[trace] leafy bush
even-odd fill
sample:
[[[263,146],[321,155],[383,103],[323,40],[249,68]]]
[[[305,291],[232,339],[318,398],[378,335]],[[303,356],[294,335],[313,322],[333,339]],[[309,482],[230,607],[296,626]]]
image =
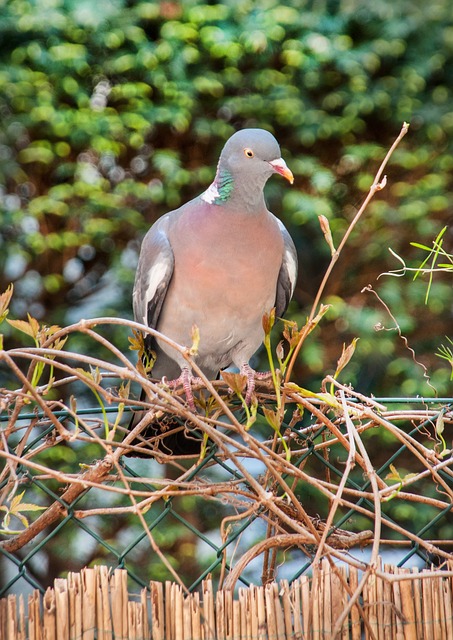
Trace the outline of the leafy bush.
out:
[[[24,317],[27,311],[51,324],[103,312],[129,317],[132,280],[140,235],[159,215],[200,192],[210,182],[222,142],[238,127],[263,126],[274,131],[296,176],[295,188],[287,189],[275,179],[268,186],[270,208],[283,217],[298,245],[302,271],[291,316],[301,320],[310,304],[330,257],[316,219],[320,213],[329,217],[336,244],[367,191],[379,162],[404,121],[411,122],[410,134],[391,159],[388,188],[371,205],[329,281],[325,299],[335,302],[319,343],[306,346],[297,374],[307,382],[333,368],[340,344],[360,335],[355,382],[378,393],[433,393],[395,331],[374,332],[376,321],[388,329],[394,325],[379,302],[361,289],[372,282],[384,297],[413,347],[432,371],[438,392],[447,393],[449,372],[433,354],[449,331],[451,290],[436,280],[428,306],[423,306],[424,287],[386,278],[376,284],[376,276],[396,266],[388,247],[416,264],[419,254],[410,241],[429,243],[446,223],[452,192],[452,18],[449,0],[435,0],[423,8],[407,0],[385,1],[371,7],[358,2],[326,2],[320,9],[312,2],[225,2],[220,4],[118,1],[98,7],[87,2],[12,0],[4,7],[0,31],[3,43],[0,58],[0,169],[2,220],[0,235],[0,289],[16,282],[15,316]],[[379,354],[370,367],[370,354]]]

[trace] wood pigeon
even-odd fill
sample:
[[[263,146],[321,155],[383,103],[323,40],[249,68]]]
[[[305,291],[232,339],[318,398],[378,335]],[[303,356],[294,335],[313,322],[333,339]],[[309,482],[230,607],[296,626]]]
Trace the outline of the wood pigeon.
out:
[[[297,275],[297,256],[294,244],[284,225],[266,207],[263,189],[269,177],[277,172],[293,184],[293,175],[281,157],[279,145],[272,134],[262,129],[251,128],[238,131],[229,138],[221,153],[214,181],[202,194],[156,221],[144,237],[139,258],[133,293],[133,307],[136,321],[156,329],[181,345],[191,345],[193,325],[198,327],[200,340],[196,362],[209,379],[215,379],[221,369],[234,365],[247,377],[247,402],[251,400],[255,382],[255,373],[248,363],[263,342],[264,333],[261,319],[275,307],[277,316],[283,315],[293,294]],[[183,385],[189,406],[195,410],[191,388],[192,373],[183,356],[161,340],[151,340],[147,337],[144,346],[155,351],[157,358],[152,371],[153,378],[164,379]],[[188,438],[188,433],[181,432],[161,441],[160,448],[168,453],[194,453],[201,443]],[[164,427],[154,423],[143,436],[158,435]]]

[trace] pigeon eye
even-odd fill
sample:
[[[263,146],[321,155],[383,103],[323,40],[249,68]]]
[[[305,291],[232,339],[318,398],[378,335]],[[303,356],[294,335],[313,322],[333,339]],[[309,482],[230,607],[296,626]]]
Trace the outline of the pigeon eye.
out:
[[[243,150],[245,154],[248,158],[252,158],[254,157],[254,153],[251,148],[247,148]]]

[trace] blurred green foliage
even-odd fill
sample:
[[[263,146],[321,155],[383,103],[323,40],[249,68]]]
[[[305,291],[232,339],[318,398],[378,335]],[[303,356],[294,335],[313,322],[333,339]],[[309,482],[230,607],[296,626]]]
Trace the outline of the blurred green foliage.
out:
[[[371,282],[393,313],[404,335],[431,373],[439,394],[449,394],[449,367],[433,354],[451,330],[451,281],[436,278],[427,306],[423,305],[427,282],[376,276],[398,266],[388,251],[389,246],[410,263],[421,262],[411,240],[428,244],[451,219],[453,152],[453,19],[450,0],[433,0],[428,5],[410,0],[382,0],[378,3],[343,0],[312,1],[232,0],[218,4],[184,1],[145,2],[68,0],[8,0],[1,3],[0,48],[0,290],[15,281],[14,316],[23,317],[27,311],[50,324],[102,313],[131,316],[131,290],[140,237],[158,216],[200,192],[212,179],[218,154],[226,138],[237,128],[260,125],[274,132],[297,179],[292,189],[273,178],[267,192],[270,208],[284,219],[298,245],[301,267],[299,286],[289,315],[301,320],[307,313],[330,257],[316,218],[320,213],[329,217],[336,245],[368,190],[378,166],[405,121],[411,122],[410,131],[388,166],[388,187],[374,199],[336,266],[325,296],[333,305],[327,320],[306,345],[296,375],[306,387],[333,371],[343,343],[361,337],[346,380],[375,395],[433,394],[396,330],[375,331],[375,324],[391,330],[395,323],[375,297],[360,290]],[[451,225],[444,246],[451,244]]]
[[[256,125],[273,131],[297,180],[291,188],[275,177],[267,184],[269,208],[284,219],[298,247],[301,277],[288,316],[303,324],[331,256],[316,217],[328,216],[336,247],[366,195],[378,167],[405,120],[411,128],[388,165],[388,185],[370,204],[333,271],[323,301],[332,305],[324,321],[305,343],[294,377],[301,386],[318,390],[321,378],[334,371],[343,344],[360,337],[353,359],[340,378],[366,394],[399,396],[434,393],[398,333],[396,322],[430,375],[439,395],[451,395],[450,365],[434,355],[451,331],[452,297],[451,276],[436,274],[426,306],[427,278],[378,276],[402,265],[387,251],[390,247],[410,265],[418,267],[426,255],[409,243],[429,244],[446,225],[445,250],[452,252],[453,160],[453,17],[450,0],[382,0],[372,3],[359,0],[231,0],[213,5],[192,0],[155,2],[115,0],[0,0],[0,293],[13,280],[15,287],[11,317],[25,317],[28,312],[50,325],[103,314],[130,317],[132,285],[141,236],[156,218],[201,192],[212,179],[223,142],[238,128]],[[80,550],[80,531],[76,530],[46,549],[53,577],[69,569],[67,547],[76,555]],[[95,526],[98,537],[112,543],[120,534],[128,544],[138,530],[130,518],[118,518],[111,530],[100,517]],[[184,507],[203,531],[218,526],[218,505],[194,500]],[[77,460],[74,448],[48,448],[42,460],[61,469]],[[157,541],[173,561],[183,533],[177,526]],[[154,578],[164,577],[145,543],[134,551],[137,566],[153,564]],[[197,553],[189,536],[179,560],[192,573]],[[320,498],[303,486],[304,507],[325,516]],[[377,434],[366,443],[387,457],[393,445]],[[428,518],[427,508],[417,507],[418,512],[395,514],[405,523]],[[88,564],[100,555],[89,538],[82,559]],[[122,329],[115,333],[108,336],[127,351],[127,337]],[[360,292],[370,283],[391,311],[393,319],[374,294]],[[83,337],[73,340],[71,349],[85,351]],[[87,447],[81,460],[95,459],[99,454]],[[84,500],[97,504],[92,491]],[[15,332],[7,339],[20,340]]]

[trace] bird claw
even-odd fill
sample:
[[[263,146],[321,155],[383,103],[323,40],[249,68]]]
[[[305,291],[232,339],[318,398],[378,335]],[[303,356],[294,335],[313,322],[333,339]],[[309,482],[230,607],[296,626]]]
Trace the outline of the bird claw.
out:
[[[248,363],[241,365],[240,372],[241,374],[246,376],[247,383],[246,384],[246,392],[245,401],[248,406],[251,404],[255,389],[255,380],[257,373]]]
[[[246,392],[245,400],[247,405],[250,405],[255,392],[256,380],[264,380],[269,379],[272,375],[270,371],[262,372],[258,372],[253,369],[249,364],[245,364],[241,366],[240,373],[246,376],[247,381]]]
[[[165,382],[170,388],[175,389],[179,386],[182,385],[186,398],[188,404],[190,409],[194,412],[196,412],[196,410],[192,387],[193,384],[198,384],[201,382],[201,378],[193,376],[189,369],[183,369],[180,376],[173,380],[169,381],[163,377],[163,382]]]
[[[171,388],[175,390],[178,386],[182,385],[189,408],[196,413],[195,403],[192,389],[192,385],[202,383],[202,378],[193,376],[190,369],[183,369],[180,376],[174,380],[168,381],[165,377],[161,380]],[[264,379],[269,377],[270,372],[256,372],[247,362],[240,367],[240,374],[246,376],[246,390],[245,401],[248,406],[251,405],[255,390],[255,383],[256,379]]]

